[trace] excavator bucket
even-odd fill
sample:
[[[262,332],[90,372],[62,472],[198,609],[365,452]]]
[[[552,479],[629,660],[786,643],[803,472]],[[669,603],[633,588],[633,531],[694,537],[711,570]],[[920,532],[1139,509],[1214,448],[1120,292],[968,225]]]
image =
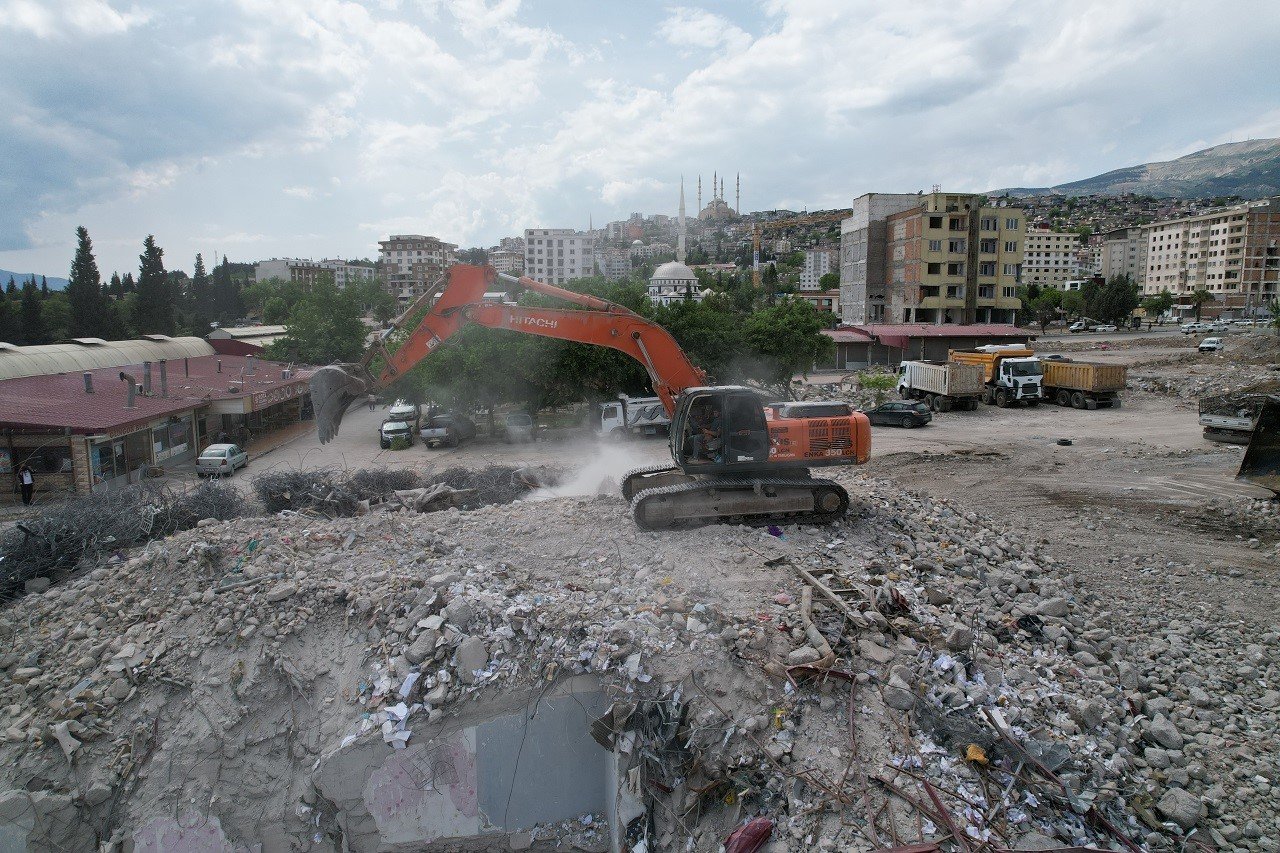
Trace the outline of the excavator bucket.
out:
[[[375,386],[374,380],[365,368],[357,364],[337,364],[318,368],[309,382],[313,408],[317,422],[318,436],[321,443],[325,444],[337,436],[342,418],[353,403],[371,392]]]
[[[1280,495],[1280,395],[1268,395],[1257,420],[1236,478],[1257,485]]]

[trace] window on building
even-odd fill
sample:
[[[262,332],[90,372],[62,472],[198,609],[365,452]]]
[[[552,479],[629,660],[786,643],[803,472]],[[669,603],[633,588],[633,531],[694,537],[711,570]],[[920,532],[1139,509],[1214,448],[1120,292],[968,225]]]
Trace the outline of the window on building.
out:
[[[1005,227],[1009,230],[1017,230],[1020,226],[1020,222],[1018,218],[1014,217],[1010,217],[1005,220]]]
[[[983,217],[980,221],[980,228],[984,231],[991,231],[998,230],[998,218],[994,217]]]
[[[935,229],[939,229],[943,227],[943,217],[939,216],[929,216],[929,227]]]
[[[994,276],[996,273],[996,266],[995,262],[980,262],[978,272],[980,276]]]
[[[928,245],[929,251],[937,252],[941,251],[942,247],[942,240],[929,240]]]
[[[1007,263],[1003,265],[1003,275],[1016,275],[1016,264]]]
[[[936,275],[941,274],[941,263],[927,263],[927,273],[931,275]]]
[[[1002,290],[1004,298],[1016,298],[1016,288],[1011,286],[1004,286]]]
[[[952,299],[959,299],[964,298],[965,292],[965,285],[949,285],[947,288],[947,298]]]
[[[964,218],[957,217],[953,217],[949,219],[949,231],[967,231],[967,225]]]
[[[947,274],[952,276],[963,275],[965,274],[965,263],[949,263],[947,266]]]
[[[982,239],[980,242],[980,252],[985,253],[997,253],[998,240],[994,239]]]
[[[984,285],[978,287],[978,295],[980,299],[993,299],[995,295],[995,287],[992,285]]]
[[[964,239],[952,239],[948,241],[948,251],[951,253],[962,253],[966,252],[967,246],[967,241]]]

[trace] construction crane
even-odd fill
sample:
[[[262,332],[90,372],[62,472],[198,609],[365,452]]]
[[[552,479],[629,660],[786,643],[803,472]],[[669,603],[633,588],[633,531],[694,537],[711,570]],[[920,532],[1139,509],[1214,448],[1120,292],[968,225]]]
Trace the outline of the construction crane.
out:
[[[669,332],[621,305],[523,277],[499,274],[489,266],[453,265],[445,281],[422,296],[367,352],[359,364],[327,366],[316,371],[310,385],[321,443],[336,437],[343,415],[353,401],[395,380],[470,324],[613,348],[629,355],[646,368],[654,390],[672,421],[669,429],[672,463],[636,469],[625,477],[621,487],[637,524],[646,530],[729,520],[758,524],[776,520],[823,524],[845,515],[850,499],[845,489],[833,481],[812,477],[810,467],[861,465],[870,455],[869,419],[844,403],[764,404],[755,390],[744,386],[708,386],[705,373],[692,363]],[[524,306],[507,301],[484,300],[500,279],[516,291],[527,290],[573,303],[578,309]],[[389,333],[427,306],[427,313],[393,353],[384,346]],[[382,365],[376,378],[370,369],[380,357]]]
[[[849,211],[834,211],[832,212],[819,212],[781,219],[770,220],[763,223],[759,221],[753,222],[753,258],[752,277],[753,285],[758,291],[761,286],[760,257],[762,240],[762,233],[767,230],[808,225],[815,225],[841,221],[849,216]]]

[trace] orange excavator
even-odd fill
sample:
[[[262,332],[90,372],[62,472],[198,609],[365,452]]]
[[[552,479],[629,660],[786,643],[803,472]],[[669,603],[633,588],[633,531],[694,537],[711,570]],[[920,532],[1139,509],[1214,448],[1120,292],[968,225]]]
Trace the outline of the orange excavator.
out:
[[[650,530],[721,521],[752,523],[784,522],[825,523],[845,515],[850,499],[845,489],[833,481],[812,477],[809,468],[863,464],[870,454],[870,429],[867,417],[843,403],[763,403],[756,391],[744,386],[712,386],[665,329],[618,304],[523,277],[498,273],[488,266],[453,265],[445,279],[418,298],[367,351],[359,364],[339,364],[317,369],[310,384],[322,444],[336,436],[342,417],[353,401],[389,383],[428,356],[468,323],[611,348],[624,352],[643,365],[670,418],[671,462],[633,470],[625,476],[621,490],[639,527]],[[531,291],[573,303],[577,309],[524,306],[493,297],[502,281],[507,292]],[[394,353],[385,348],[386,337],[427,306],[427,313]],[[376,379],[369,370],[379,358],[382,366]]]

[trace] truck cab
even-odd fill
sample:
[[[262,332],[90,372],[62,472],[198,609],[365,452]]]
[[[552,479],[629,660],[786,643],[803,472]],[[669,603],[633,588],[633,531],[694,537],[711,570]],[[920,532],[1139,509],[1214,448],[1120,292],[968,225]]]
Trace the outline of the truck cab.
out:
[[[1034,356],[1023,358],[1002,358],[998,366],[999,371],[996,386],[996,401],[999,405],[1000,393],[1006,390],[1011,393],[1012,400],[1038,403],[1042,397],[1043,369],[1040,360]]]
[[[1025,344],[1011,345],[990,345],[979,347],[973,350],[951,351],[948,358],[951,362],[980,365],[983,369],[985,385],[983,397],[984,402],[1004,407],[1023,402],[1031,406],[1038,405],[1043,396],[1043,368],[1040,360]]]

